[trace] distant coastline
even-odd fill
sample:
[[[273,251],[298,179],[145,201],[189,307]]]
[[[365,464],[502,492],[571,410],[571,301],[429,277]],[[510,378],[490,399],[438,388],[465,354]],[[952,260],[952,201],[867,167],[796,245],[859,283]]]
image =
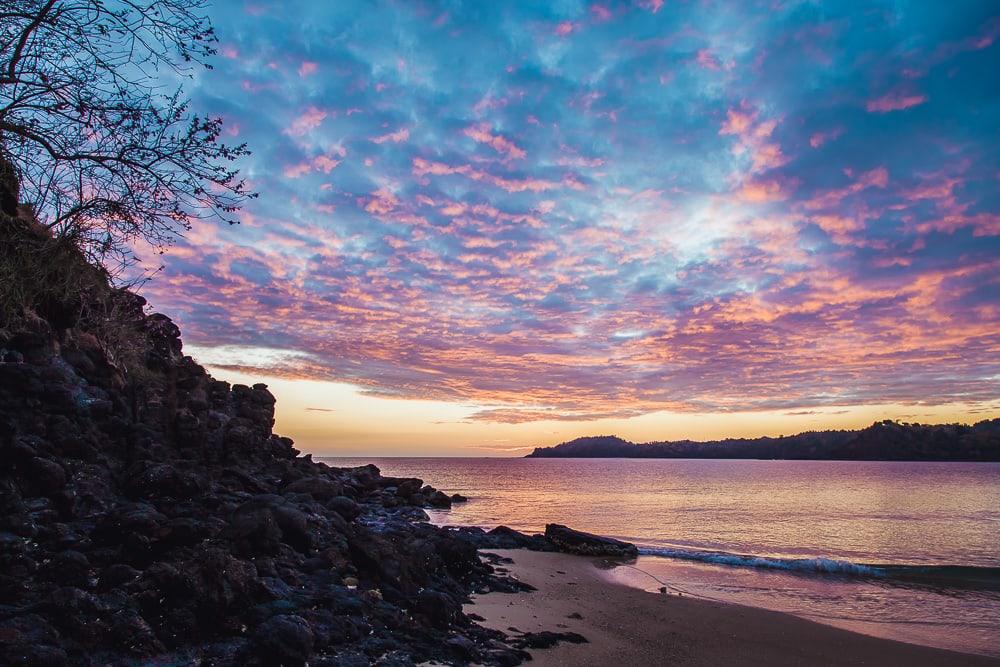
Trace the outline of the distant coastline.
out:
[[[524,458],[698,458],[743,459],[896,461],[1000,461],[1000,417],[968,425],[962,424],[928,425],[884,420],[860,430],[809,431],[790,436],[729,439],[699,442],[689,440],[634,443],[612,435],[582,437],[550,447],[538,447]]]

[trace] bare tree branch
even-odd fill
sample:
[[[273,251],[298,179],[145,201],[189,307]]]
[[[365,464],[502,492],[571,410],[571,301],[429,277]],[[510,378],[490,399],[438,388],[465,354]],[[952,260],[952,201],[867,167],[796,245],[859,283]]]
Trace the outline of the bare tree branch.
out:
[[[18,167],[22,182],[22,198],[32,205],[40,221],[59,235],[72,235],[100,264],[124,266],[130,261],[132,244],[140,239],[162,249],[198,219],[215,219],[235,223],[233,215],[252,194],[232,164],[249,153],[244,145],[229,146],[221,142],[222,119],[194,116],[179,84],[215,54],[216,37],[205,12],[207,0],[0,0],[0,155]]]

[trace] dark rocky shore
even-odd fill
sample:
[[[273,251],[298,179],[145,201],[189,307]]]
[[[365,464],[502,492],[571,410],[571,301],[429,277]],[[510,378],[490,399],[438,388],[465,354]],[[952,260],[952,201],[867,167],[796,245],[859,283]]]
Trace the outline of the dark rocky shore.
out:
[[[408,665],[426,661],[514,665],[530,657],[517,646],[531,646],[536,637],[511,638],[478,625],[461,611],[471,592],[523,590],[523,584],[498,574],[476,551],[482,546],[601,552],[601,540],[556,527],[557,540],[508,530],[444,529],[429,524],[423,507],[448,507],[453,499],[416,479],[384,477],[375,466],[336,469],[299,454],[291,440],[272,433],[275,400],[264,385],[240,386],[216,380],[183,352],[179,329],[164,314],[145,315],[143,298],[109,286],[107,276],[9,210],[0,217],[0,255],[6,263],[26,261],[24,270],[8,274],[4,290],[21,289],[21,310],[7,309],[0,323],[0,663],[16,665],[369,665]],[[66,290],[36,289],[37,271],[45,269],[47,281],[63,280]],[[606,554],[628,556],[628,549],[609,541]]]

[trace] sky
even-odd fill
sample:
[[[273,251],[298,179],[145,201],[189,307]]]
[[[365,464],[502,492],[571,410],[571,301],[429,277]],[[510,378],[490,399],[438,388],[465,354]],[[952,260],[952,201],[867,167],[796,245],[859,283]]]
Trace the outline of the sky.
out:
[[[199,73],[186,87],[197,110],[224,117],[226,141],[247,143],[254,154],[240,165],[259,196],[239,214],[241,225],[198,224],[162,258],[164,268],[142,291],[154,306],[180,323],[188,352],[224,380],[268,382],[278,399],[277,430],[316,454],[516,455],[580,435],[612,432],[637,441],[792,433],[807,429],[858,427],[883,418],[928,422],[971,421],[1000,415],[1000,63],[1000,9],[990,2],[729,2],[650,0],[635,2],[217,2],[209,10],[221,43],[212,70]]]

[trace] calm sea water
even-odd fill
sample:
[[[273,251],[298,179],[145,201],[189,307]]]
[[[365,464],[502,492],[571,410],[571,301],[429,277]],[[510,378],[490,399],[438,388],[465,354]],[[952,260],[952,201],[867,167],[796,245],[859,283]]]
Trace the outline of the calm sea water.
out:
[[[634,566],[608,571],[608,578],[655,591],[664,583],[674,592],[785,611],[869,634],[1000,657],[1000,464],[711,460],[386,458],[382,459],[326,459],[332,465],[359,465],[373,461],[387,475],[419,477],[445,492],[466,494],[472,501],[432,515],[433,522],[446,525],[508,526],[525,531],[541,531],[550,521],[635,542],[643,554]]]

